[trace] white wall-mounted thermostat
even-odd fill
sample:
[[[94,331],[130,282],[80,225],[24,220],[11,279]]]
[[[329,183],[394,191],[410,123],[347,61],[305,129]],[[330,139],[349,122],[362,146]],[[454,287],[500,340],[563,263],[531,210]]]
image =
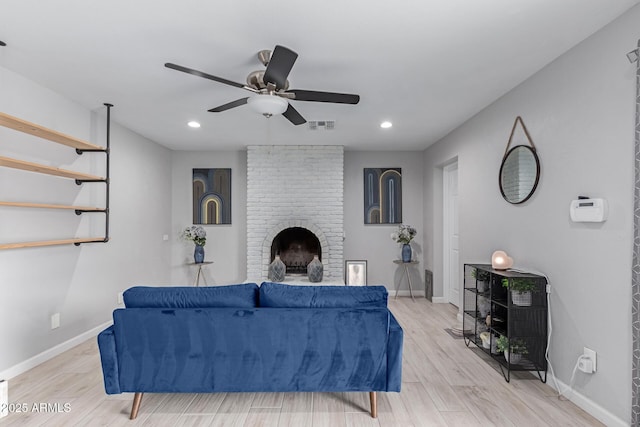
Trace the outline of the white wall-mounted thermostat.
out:
[[[577,200],[573,200],[570,205],[570,217],[573,222],[602,222],[606,221],[608,213],[608,206],[606,200],[599,198],[580,198]]]

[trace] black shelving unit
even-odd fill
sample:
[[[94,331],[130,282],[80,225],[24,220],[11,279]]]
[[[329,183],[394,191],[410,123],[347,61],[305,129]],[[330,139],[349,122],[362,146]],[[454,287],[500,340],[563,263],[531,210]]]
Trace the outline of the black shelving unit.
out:
[[[467,346],[473,343],[498,363],[505,380],[509,383],[511,371],[536,371],[541,381],[546,383],[547,373],[547,363],[545,355],[548,335],[547,314],[547,281],[543,276],[521,272],[496,270],[486,264],[464,264],[464,290],[463,321],[464,339]],[[496,342],[501,335],[507,338],[510,350],[514,344],[523,344],[528,352],[519,356],[508,351],[506,358],[503,352],[498,352]],[[533,289],[530,294],[524,301],[516,295],[514,300],[513,284],[523,280],[528,281]],[[481,334],[489,336],[488,340],[481,340]],[[503,286],[503,279],[508,286]]]

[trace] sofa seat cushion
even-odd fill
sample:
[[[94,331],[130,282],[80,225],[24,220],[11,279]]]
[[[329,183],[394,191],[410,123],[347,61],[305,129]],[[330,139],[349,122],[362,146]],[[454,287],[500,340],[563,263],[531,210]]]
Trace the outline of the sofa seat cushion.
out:
[[[307,286],[300,286],[269,282],[263,282],[260,287],[259,294],[259,307],[301,308],[346,308],[387,307],[388,292],[384,286]]]
[[[123,295],[125,306],[129,308],[204,308],[225,307],[248,308],[257,307],[258,287],[255,283],[206,287],[152,287],[136,286],[125,291]]]

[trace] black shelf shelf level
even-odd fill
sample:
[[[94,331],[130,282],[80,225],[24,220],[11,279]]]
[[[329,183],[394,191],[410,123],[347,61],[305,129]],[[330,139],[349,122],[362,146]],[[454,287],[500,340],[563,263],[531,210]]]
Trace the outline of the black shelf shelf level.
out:
[[[541,275],[505,270],[496,270],[486,264],[464,264],[463,338],[467,347],[472,343],[497,362],[506,381],[510,381],[512,371],[535,371],[542,382],[546,382],[547,374],[546,348],[548,334],[547,315],[546,279]],[[509,343],[509,350],[516,344],[526,347],[526,354],[514,354],[514,352],[507,351],[507,357],[501,352],[497,352],[496,343],[500,336],[506,337]],[[513,287],[524,281],[532,288],[530,302],[518,300],[517,295],[514,304]],[[481,338],[483,331],[489,334],[488,346]],[[503,280],[506,280],[507,287],[503,286]]]

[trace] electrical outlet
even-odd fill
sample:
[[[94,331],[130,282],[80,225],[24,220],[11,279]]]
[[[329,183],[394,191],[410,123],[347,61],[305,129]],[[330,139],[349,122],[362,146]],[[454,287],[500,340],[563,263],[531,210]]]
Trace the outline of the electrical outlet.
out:
[[[0,380],[0,418],[4,417],[8,415],[8,381],[4,380]]]
[[[596,352],[584,346],[583,350],[583,354],[584,356],[589,358],[592,362],[592,372],[595,373],[596,371],[597,364],[596,363]]]
[[[60,327],[60,313],[54,313],[51,317],[51,329],[55,329]]]
[[[590,358],[584,358],[582,356],[578,362],[578,369],[582,372],[589,374],[591,374],[594,372],[593,369],[593,364]]]
[[[169,235],[167,234],[163,234],[162,239],[164,241],[168,241],[169,239]]]
[[[117,297],[117,303],[119,304],[123,304],[123,292],[118,292]]]

